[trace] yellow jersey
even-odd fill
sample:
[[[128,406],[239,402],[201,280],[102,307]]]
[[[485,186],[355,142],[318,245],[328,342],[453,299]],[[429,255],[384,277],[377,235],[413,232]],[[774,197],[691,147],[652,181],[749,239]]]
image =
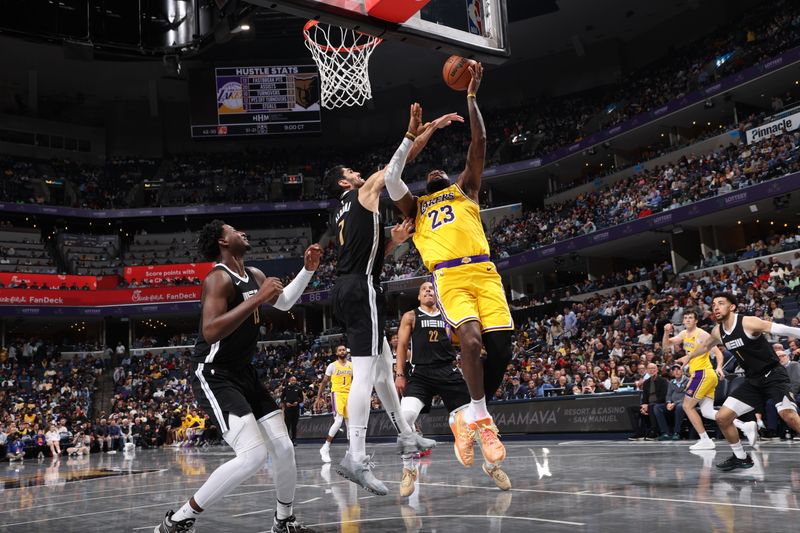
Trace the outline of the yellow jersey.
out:
[[[484,232],[480,215],[480,206],[471,198],[466,195],[456,183],[440,191],[418,198],[413,241],[429,271],[433,271],[435,265],[444,261],[470,256],[490,254],[489,245]]]
[[[352,380],[353,373],[351,361],[347,361],[344,365],[342,365],[337,361],[330,363],[326,369],[326,374],[331,378],[331,392],[338,393],[349,393],[350,387]]]
[[[699,370],[706,370],[713,371],[714,369],[711,363],[709,351],[699,356],[692,358],[689,362],[689,369],[691,373],[693,373]],[[685,335],[683,342],[683,348],[687,355],[692,355],[696,348],[698,343],[697,340],[698,333],[697,330],[693,336]]]

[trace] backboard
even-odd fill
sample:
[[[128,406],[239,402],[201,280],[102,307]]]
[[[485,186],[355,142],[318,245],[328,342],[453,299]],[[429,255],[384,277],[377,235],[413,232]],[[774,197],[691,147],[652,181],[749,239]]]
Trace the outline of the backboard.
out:
[[[506,11],[506,0],[430,0],[423,8],[403,24],[395,24],[371,17],[367,13],[364,0],[246,0],[251,3],[306,18],[319,20],[331,24],[352,28],[374,36],[439,50],[493,63],[500,63],[510,56]]]

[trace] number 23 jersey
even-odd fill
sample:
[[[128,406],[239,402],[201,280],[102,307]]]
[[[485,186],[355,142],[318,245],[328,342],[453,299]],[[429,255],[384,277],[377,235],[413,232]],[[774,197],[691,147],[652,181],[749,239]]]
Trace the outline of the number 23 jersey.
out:
[[[480,206],[463,192],[456,183],[440,191],[418,198],[413,241],[429,271],[433,271],[436,264],[444,261],[469,256],[490,254],[489,246],[481,223]]]

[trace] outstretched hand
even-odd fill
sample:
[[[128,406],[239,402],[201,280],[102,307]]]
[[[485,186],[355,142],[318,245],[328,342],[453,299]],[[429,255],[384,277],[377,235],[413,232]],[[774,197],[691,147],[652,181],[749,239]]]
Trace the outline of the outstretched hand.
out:
[[[483,68],[481,62],[476,62],[474,66],[469,66],[469,71],[471,76],[471,80],[468,87],[467,93],[469,94],[476,95],[479,89],[483,75]]]
[[[408,132],[416,136],[420,134],[424,131],[422,123],[422,108],[420,104],[415,102],[410,107],[410,116],[409,121]]]
[[[400,244],[406,241],[414,231],[414,226],[412,218],[405,218],[402,222],[394,226],[391,230],[392,241],[397,244]]]

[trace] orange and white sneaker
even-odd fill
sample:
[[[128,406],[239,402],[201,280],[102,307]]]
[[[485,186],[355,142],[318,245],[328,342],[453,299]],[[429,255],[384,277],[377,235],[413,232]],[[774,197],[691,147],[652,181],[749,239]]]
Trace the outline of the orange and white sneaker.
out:
[[[476,420],[475,423],[470,425],[479,441],[483,455],[487,462],[491,464],[497,464],[503,461],[506,457],[506,450],[499,438],[499,431],[491,417]]]
[[[474,450],[475,432],[473,428],[464,421],[464,409],[454,414],[453,422],[449,425],[454,437],[454,446],[455,456],[462,465],[466,467],[472,466],[474,459]]]

